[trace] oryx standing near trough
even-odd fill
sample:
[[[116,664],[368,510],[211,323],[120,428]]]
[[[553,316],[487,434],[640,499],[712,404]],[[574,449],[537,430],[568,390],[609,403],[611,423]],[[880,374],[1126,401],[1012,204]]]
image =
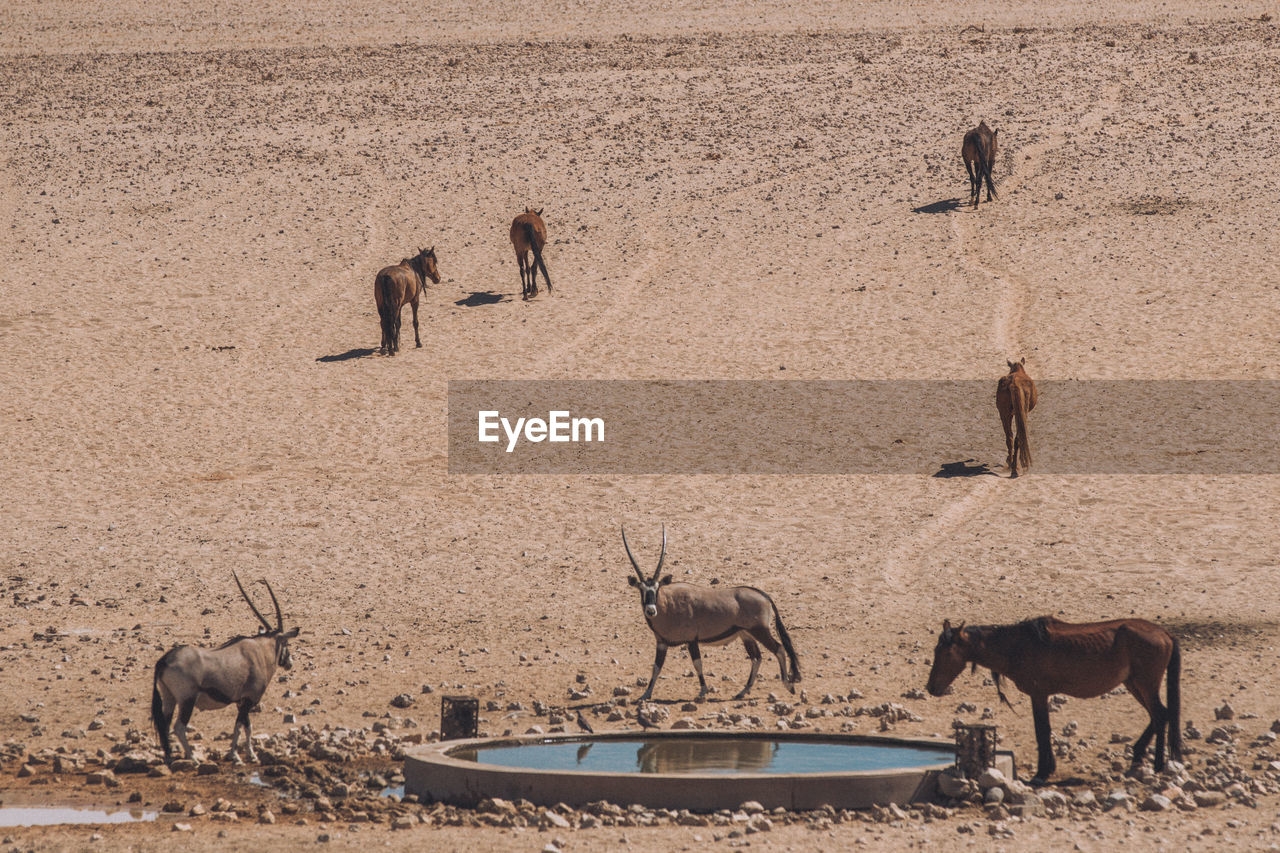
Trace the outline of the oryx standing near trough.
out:
[[[257,610],[233,570],[233,576],[242,595],[263,628],[256,636],[237,636],[213,650],[195,646],[178,646],[166,653],[155,665],[152,700],[152,717],[167,763],[172,759],[169,729],[176,706],[179,720],[173,728],[188,760],[193,754],[186,737],[186,729],[194,709],[209,710],[236,703],[238,711],[228,756],[235,757],[240,729],[244,727],[249,761],[257,761],[251,739],[249,711],[259,703],[278,666],[289,669],[292,665],[288,641],[299,634],[299,627],[285,632],[279,603],[269,583],[263,579],[275,608],[275,627]]]
[[[755,683],[762,658],[759,644],[779,658],[781,680],[795,693],[794,684],[801,680],[796,654],[774,602],[767,594],[753,587],[741,586],[720,589],[673,582],[672,575],[660,576],[665,556],[666,535],[664,526],[661,553],[653,576],[646,579],[630,549],[623,530],[623,544],[637,576],[628,578],[629,584],[639,590],[646,620],[656,639],[657,647],[651,678],[640,701],[648,700],[664,663],[668,646],[687,645],[701,686],[698,700],[706,696],[708,689],[703,672],[700,644],[722,645],[740,636],[751,660],[750,676],[745,686],[734,698],[742,699]],[[773,638],[770,622],[775,622],[780,643]]]

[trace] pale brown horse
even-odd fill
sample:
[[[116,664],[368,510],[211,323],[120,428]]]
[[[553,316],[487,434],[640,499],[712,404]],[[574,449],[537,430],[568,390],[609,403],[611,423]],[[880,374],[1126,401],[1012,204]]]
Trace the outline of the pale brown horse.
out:
[[[549,293],[552,289],[551,282],[542,254],[547,238],[545,225],[540,216],[542,209],[535,211],[527,207],[525,212],[514,218],[510,230],[510,236],[517,259],[522,283],[522,298],[527,299],[537,295],[536,272],[539,267],[542,272]],[[529,262],[529,251],[532,251],[533,263]]]
[[[435,284],[440,283],[435,252],[431,249],[421,249],[414,257],[402,260],[398,265],[384,267],[375,277],[374,294],[382,332],[382,340],[379,352],[393,357],[399,349],[399,340],[402,308],[407,303],[411,306],[416,347],[422,346],[419,334],[418,311],[419,297],[423,291],[428,278]]]
[[[981,187],[984,180],[987,188],[987,201],[990,202],[996,196],[991,175],[996,156],[998,130],[993,132],[983,120],[979,125],[965,134],[962,145],[962,157],[969,175],[971,190],[970,200],[974,209],[978,206]]]
[[[1008,677],[1020,691],[1030,696],[1038,748],[1038,768],[1032,784],[1043,784],[1056,769],[1050,728],[1048,698],[1057,693],[1086,699],[1099,696],[1123,684],[1149,714],[1150,722],[1133,746],[1132,767],[1137,769],[1154,734],[1156,740],[1154,767],[1158,773],[1165,767],[1165,734],[1168,729],[1169,756],[1176,761],[1182,756],[1179,727],[1181,655],[1178,642],[1164,628],[1143,619],[1131,619],[1075,624],[1047,616],[1011,625],[954,628],[944,620],[927,685],[928,693],[940,697],[968,664],[990,668],[1000,699],[1009,704],[1001,689],[1001,677]],[[1167,706],[1160,701],[1159,687],[1167,672]]]
[[[1008,361],[1009,373],[999,379],[996,394],[996,403],[1006,438],[1007,462],[1011,477],[1017,478],[1019,461],[1026,468],[1032,466],[1026,415],[1035,407],[1038,397],[1035,385],[1025,370],[1025,357],[1018,362]],[[1016,437],[1013,431],[1016,424]]]

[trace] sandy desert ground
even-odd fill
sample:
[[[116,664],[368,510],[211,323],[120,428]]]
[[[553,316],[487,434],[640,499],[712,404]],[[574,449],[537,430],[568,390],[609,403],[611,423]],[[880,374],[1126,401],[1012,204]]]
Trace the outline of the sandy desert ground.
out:
[[[999,825],[974,805],[943,821],[794,823],[740,839],[706,827],[604,828],[563,832],[564,849],[690,849],[701,846],[1077,849],[1265,848],[1280,840],[1280,789],[1263,734],[1280,714],[1274,569],[1280,537],[1280,476],[1266,469],[1229,476],[756,476],[449,476],[445,392],[449,378],[873,379],[996,379],[1007,358],[1025,356],[1036,379],[1280,379],[1277,107],[1280,37],[1270,3],[1129,2],[1120,4],[975,2],[553,4],[348,2],[88,4],[23,0],[0,8],[0,464],[4,617],[0,627],[0,799],[9,802],[230,801],[256,808],[271,797],[235,773],[134,780],[106,794],[48,762],[17,778],[26,756],[50,749],[91,754],[150,731],[146,712],[154,660],[175,643],[213,643],[254,626],[229,577],[270,578],[299,637],[292,674],[264,697],[254,731],[278,736],[299,725],[361,728],[390,713],[399,735],[436,729],[439,708],[421,686],[477,694],[483,702],[565,705],[581,674],[600,699],[648,674],[653,651],[616,530],[625,521],[641,560],[655,560],[661,524],[670,532],[668,565],[682,580],[756,584],[774,594],[802,658],[806,709],[828,694],[903,704],[920,719],[896,723],[896,734],[927,736],[989,708],[1027,775],[1035,746],[1026,698],[1004,709],[980,675],[962,675],[951,697],[919,699],[942,618],[994,624],[1050,612],[1074,621],[1138,615],[1170,625],[1185,643],[1183,716],[1208,734],[1224,701],[1235,708],[1240,761],[1265,792],[1226,808],[1107,814]],[[555,833],[498,828],[362,825],[319,817],[306,809],[271,825],[192,818],[186,847],[238,849],[311,845],[325,831],[339,847],[542,850]],[[1124,787],[1104,753],[1145,724],[1137,704],[1122,696],[1065,703],[1054,728],[1077,721],[1079,742],[1060,767],[1067,794]],[[422,302],[422,348],[380,358],[371,276],[419,246],[436,246],[443,279]],[[740,646],[705,652],[718,692],[694,713],[680,708],[697,690],[685,653],[673,652],[655,694],[672,717],[715,718],[748,670]],[[4,830],[5,848],[170,848],[171,820],[145,826]],[[554,294],[522,303],[506,227],[526,203],[545,208]],[[981,117],[1000,129],[999,201],[970,211],[959,139]],[[233,712],[196,713],[202,751],[230,731]],[[530,713],[486,713],[488,732],[550,724]],[[774,726],[765,697],[781,686],[767,665],[750,711]],[[988,463],[1004,460],[993,406]],[[1215,748],[1193,740],[1192,769]],[[407,711],[388,704],[404,691],[418,698]]]

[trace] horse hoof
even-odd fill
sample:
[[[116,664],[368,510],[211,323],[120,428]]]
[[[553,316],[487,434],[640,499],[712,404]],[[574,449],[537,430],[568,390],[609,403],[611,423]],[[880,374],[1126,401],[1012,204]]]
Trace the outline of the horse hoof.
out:
[[[1035,776],[1028,783],[1033,787],[1046,787],[1049,783],[1047,778],[1039,776]]]
[[[415,344],[416,348],[421,348],[422,346],[421,342],[418,342]]]

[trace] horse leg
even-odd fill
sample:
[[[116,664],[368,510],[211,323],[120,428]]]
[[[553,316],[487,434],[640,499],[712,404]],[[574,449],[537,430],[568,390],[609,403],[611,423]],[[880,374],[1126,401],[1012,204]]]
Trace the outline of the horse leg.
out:
[[[1168,718],[1167,709],[1158,697],[1158,684],[1148,685],[1135,676],[1131,676],[1125,683],[1127,689],[1149,714],[1149,723],[1134,744],[1131,765],[1131,772],[1136,771],[1145,757],[1148,746],[1154,735],[1156,742],[1156,749],[1153,758],[1155,772],[1163,772],[1165,761],[1165,737]]]
[[[983,168],[987,190],[987,203],[991,202],[995,193],[991,173],[992,163],[986,163]]]
[[[526,253],[517,249],[516,254],[522,286],[522,298],[527,299],[529,295],[529,291],[527,277],[527,264]]]
[[[657,679],[664,664],[667,651],[667,646],[663,642],[658,641],[655,654],[655,659],[652,671],[651,677],[644,693],[639,697],[638,701],[645,701],[651,698],[652,692]]]
[[[704,699],[708,691],[708,687],[704,677],[703,666],[699,644],[695,641],[688,644],[688,648],[700,685],[700,691],[697,697],[697,701]]]
[[[1017,477],[1016,446],[1013,431],[1013,421],[1012,400],[1006,401],[998,397],[997,404],[1005,437],[1007,454],[1006,459],[1006,465],[1011,472],[1011,477]]]
[[[393,326],[393,341],[394,351],[398,353],[400,346],[400,336],[402,317],[402,309],[403,305],[399,305],[394,311]]]
[[[734,699],[739,700],[743,699],[753,687],[756,681],[759,668],[761,664],[762,657],[759,646],[754,640],[748,637],[743,637],[744,645],[751,661],[751,668],[749,677],[746,684],[739,693],[735,695]]]
[[[978,179],[975,175],[973,166],[967,158],[964,161],[969,178],[970,184],[970,195],[969,199],[973,206],[977,207]]]
[[[421,348],[422,344],[419,335],[418,310],[419,295],[415,295],[410,303],[412,311],[412,319],[415,336],[415,344],[417,348]]]
[[[1031,696],[1034,724],[1038,750],[1038,764],[1036,774],[1030,784],[1037,785],[1046,784],[1048,779],[1056,771],[1056,760],[1053,753],[1051,728],[1049,718],[1048,695]]]

